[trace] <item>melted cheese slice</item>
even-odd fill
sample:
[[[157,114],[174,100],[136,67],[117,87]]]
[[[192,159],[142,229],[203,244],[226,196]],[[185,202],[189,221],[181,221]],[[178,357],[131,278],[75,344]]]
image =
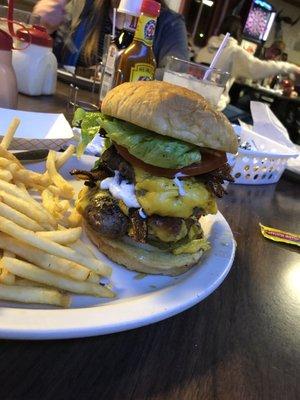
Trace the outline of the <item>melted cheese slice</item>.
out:
[[[184,195],[179,195],[179,189],[175,182],[171,179],[160,177],[156,177],[140,169],[135,167],[135,177],[136,181],[135,190],[138,201],[147,215],[151,215],[156,214],[162,216],[189,218],[193,213],[194,208],[199,208],[203,210],[203,214],[215,214],[217,211],[217,206],[212,193],[207,189],[205,185],[194,178],[190,178],[182,181],[185,193]]]

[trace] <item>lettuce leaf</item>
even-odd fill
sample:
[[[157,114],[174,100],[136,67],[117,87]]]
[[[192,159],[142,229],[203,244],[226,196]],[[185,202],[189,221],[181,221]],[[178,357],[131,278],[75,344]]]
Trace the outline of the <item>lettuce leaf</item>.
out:
[[[77,148],[77,154],[79,158],[83,154],[86,147],[93,139],[99,132],[100,128],[101,128],[103,119],[108,117],[99,112],[87,112],[82,109],[78,108],[75,112],[74,117],[72,123],[73,126],[81,127],[81,141]]]
[[[156,133],[126,122],[115,119],[113,120],[102,120],[102,126],[106,131],[108,137],[114,142],[126,148],[129,153],[148,164],[164,168],[169,168],[178,169],[201,161],[201,155],[199,149],[193,145],[179,140],[157,134]]]
[[[76,127],[80,127],[82,121],[86,113],[86,111],[80,108],[79,108],[75,111],[72,122],[72,126]]]
[[[201,161],[201,155],[199,149],[194,145],[175,139],[157,134],[153,132],[121,120],[109,117],[99,112],[86,112],[81,109],[77,109],[74,116],[73,124],[80,126],[82,139],[77,149],[77,153],[80,157],[88,144],[102,128],[106,131],[108,139],[126,148],[130,154],[151,165],[166,168],[178,169]]]

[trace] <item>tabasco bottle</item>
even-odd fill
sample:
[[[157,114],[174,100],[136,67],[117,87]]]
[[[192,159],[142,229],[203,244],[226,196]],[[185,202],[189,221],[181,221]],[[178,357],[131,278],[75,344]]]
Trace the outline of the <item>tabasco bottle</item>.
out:
[[[156,63],[152,47],[155,31],[157,18],[160,12],[160,4],[153,0],[144,0],[141,7],[141,12],[132,44],[124,51],[120,58],[117,70],[116,86],[124,82],[138,81],[143,80],[153,80],[156,67]]]
[[[140,14],[142,0],[121,0],[118,9],[118,19],[120,20],[122,27],[115,38],[113,38],[108,50],[106,58],[105,65],[102,77],[100,96],[100,101],[102,101],[108,91],[114,87],[116,83],[117,70],[116,67],[118,64],[122,53],[130,46],[133,41],[134,35],[137,25],[138,17]]]

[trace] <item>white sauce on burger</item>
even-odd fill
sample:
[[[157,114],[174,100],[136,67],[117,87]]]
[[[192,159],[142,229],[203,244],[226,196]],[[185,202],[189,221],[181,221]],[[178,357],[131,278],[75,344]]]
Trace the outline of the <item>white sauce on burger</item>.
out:
[[[142,219],[146,219],[147,217],[147,216],[144,212],[142,208],[140,208],[138,212],[139,212],[139,214]]]
[[[180,172],[176,174],[173,180],[176,186],[178,187],[179,195],[182,196],[186,195],[186,191],[185,191],[183,182],[180,179],[179,181],[179,177],[186,176]]]
[[[141,207],[136,197],[134,188],[134,184],[130,184],[125,180],[121,180],[120,173],[116,170],[114,177],[109,177],[101,181],[100,188],[104,190],[109,190],[113,197],[119,200],[122,200],[128,208],[139,208]]]

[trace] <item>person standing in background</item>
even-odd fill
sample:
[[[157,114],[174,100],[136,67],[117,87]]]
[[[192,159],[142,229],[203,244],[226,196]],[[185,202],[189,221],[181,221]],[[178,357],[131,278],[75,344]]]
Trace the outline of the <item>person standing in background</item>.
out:
[[[230,100],[229,91],[236,78],[245,78],[258,80],[281,73],[287,74],[291,73],[300,74],[300,68],[293,64],[280,61],[263,61],[250,54],[240,46],[242,35],[242,25],[239,16],[228,16],[223,22],[221,27],[219,36],[213,36],[209,39],[208,44],[197,53],[195,60],[199,63],[210,64],[215,54],[222,42],[226,33],[229,32],[231,36],[226,47],[224,49],[216,66],[220,70],[229,72],[231,76],[221,97],[218,107],[231,120],[242,117],[245,112],[229,104]]]
[[[72,0],[67,3],[66,0],[39,0],[32,12],[40,16],[42,24],[47,27],[48,31],[55,34],[55,42],[54,51],[58,59],[59,65],[80,66],[90,66],[96,64],[101,61],[102,57],[105,35],[112,33],[112,22],[113,8],[118,6],[119,1],[109,0]],[[174,56],[188,61],[189,57],[186,26],[183,18],[181,15],[170,10],[163,0],[161,2],[162,8],[157,24],[154,41],[154,52],[158,68],[156,78],[162,78],[163,70],[169,56]]]

